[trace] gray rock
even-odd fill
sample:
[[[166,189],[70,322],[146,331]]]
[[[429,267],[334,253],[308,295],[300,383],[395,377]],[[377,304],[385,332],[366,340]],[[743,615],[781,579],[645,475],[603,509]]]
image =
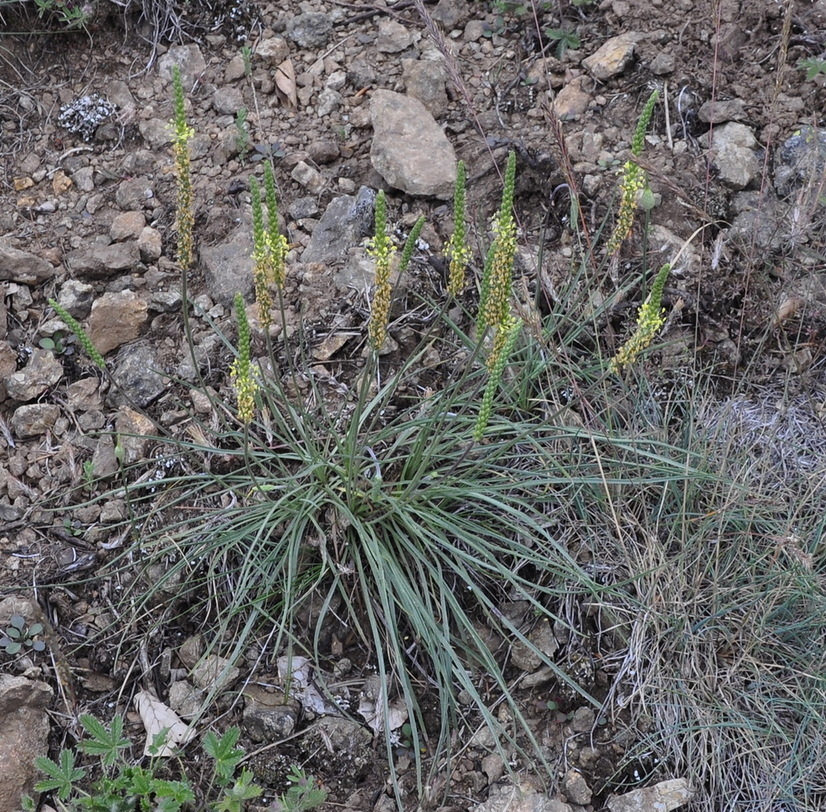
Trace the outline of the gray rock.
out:
[[[317,216],[319,210],[318,201],[316,197],[307,196],[294,199],[289,205],[288,210],[290,217],[295,220],[300,220]]]
[[[0,810],[18,811],[22,794],[35,796],[34,783],[41,777],[34,764],[35,757],[48,755],[49,720],[46,711],[53,697],[53,691],[46,683],[6,674],[0,676],[0,717],[3,721],[0,731],[0,764],[2,768],[2,779],[0,783]]]
[[[756,150],[758,142],[751,130],[745,124],[730,122],[714,129],[711,135],[710,149],[712,157],[712,164],[717,171],[720,181],[733,189],[740,190],[745,188],[760,176],[761,165]],[[699,140],[704,146],[708,146],[708,135]]]
[[[188,680],[180,680],[172,683],[169,689],[169,705],[174,710],[184,719],[191,719],[198,715],[201,711],[204,697],[204,693],[201,689],[194,687]]]
[[[376,47],[379,52],[388,53],[397,53],[403,51],[411,46],[414,41],[414,32],[409,29],[401,23],[394,19],[382,19],[378,25],[378,34],[376,43]]]
[[[280,695],[270,695],[272,700],[281,700],[266,703],[246,696],[242,722],[244,730],[251,740],[258,743],[278,741],[292,734],[296,727],[300,712],[300,703],[295,700],[284,701]]]
[[[358,245],[364,237],[372,233],[375,201],[375,192],[363,185],[356,196],[342,196],[331,201],[320,221],[314,230],[309,243],[302,255],[302,261],[306,263],[331,263],[344,260],[350,248]]]
[[[718,124],[730,121],[742,121],[746,116],[743,102],[740,100],[733,100],[721,101],[711,100],[704,103],[700,108],[697,115],[701,122],[713,124]]]
[[[449,31],[458,27],[466,20],[469,14],[468,4],[463,0],[441,0],[431,12],[432,19]]]
[[[443,131],[421,101],[392,91],[376,90],[371,97],[370,112],[374,133],[370,155],[373,166],[389,185],[412,195],[429,196],[445,199],[452,197],[456,176],[456,158],[454,150]]]
[[[240,675],[240,669],[231,665],[230,661],[218,655],[208,654],[193,667],[190,677],[195,685],[205,691],[219,690],[228,687],[237,680]]]
[[[53,277],[53,269],[50,263],[46,260],[28,252],[13,247],[4,241],[0,241],[0,281],[12,281],[23,284],[38,284]]]
[[[240,88],[232,86],[219,88],[214,94],[212,100],[212,106],[219,114],[235,116],[239,109],[245,107],[244,102],[243,95]]]
[[[248,228],[243,223],[228,242],[202,248],[200,256],[205,272],[205,279],[208,291],[212,299],[225,305],[231,305],[237,291],[247,300],[253,292],[252,265],[252,240]]]
[[[107,399],[108,404],[115,406],[128,404],[126,395],[139,406],[145,407],[165,391],[166,385],[161,368],[152,348],[148,342],[142,341],[122,348],[115,361],[113,376],[121,391],[116,388],[111,389]]]
[[[572,769],[567,771],[562,781],[562,789],[568,800],[573,803],[582,806],[589,804],[592,797],[592,791],[583,777],[578,771]]]
[[[552,799],[547,795],[529,787],[524,788],[510,785],[492,787],[488,800],[473,808],[473,812],[573,812],[568,804]]]
[[[826,130],[803,126],[784,142],[776,154],[774,174],[775,186],[778,195],[786,196],[803,187],[818,188],[826,168]]]
[[[310,12],[299,14],[291,18],[287,23],[286,36],[302,48],[315,48],[325,46],[329,41],[332,34],[332,21],[327,14]]]
[[[594,709],[589,706],[583,706],[576,710],[571,721],[571,729],[575,732],[584,733],[592,730],[596,720],[596,715]]]
[[[338,143],[332,139],[320,139],[311,143],[308,148],[308,154],[311,160],[318,164],[330,164],[340,156],[340,149]]]
[[[98,379],[94,377],[80,379],[71,384],[67,387],[68,405],[71,411],[94,411],[101,410],[103,405],[100,393],[100,385]]]
[[[97,478],[103,478],[113,476],[118,470],[118,463],[115,451],[114,441],[111,435],[105,434],[99,438],[96,444],[91,461],[93,475]]]
[[[321,192],[326,184],[323,176],[320,172],[303,161],[299,161],[290,173],[292,179],[316,195]]]
[[[329,88],[324,88],[318,95],[318,102],[316,108],[316,114],[320,117],[325,117],[329,115],[340,106],[343,100],[343,96],[338,92]]]
[[[160,232],[156,229],[146,225],[141,231],[137,240],[137,245],[141,259],[145,263],[152,263],[157,261],[160,257],[162,253],[162,237]]]
[[[627,32],[608,40],[592,55],[583,60],[582,64],[594,78],[604,81],[625,71],[633,61],[637,42],[641,35],[635,32]]]
[[[172,77],[172,67],[178,64],[185,93],[189,92],[194,84],[206,70],[206,62],[197,44],[171,46],[168,51],[158,60],[158,73],[164,80],[171,81]]]
[[[519,640],[515,641],[513,645],[511,655],[513,663],[524,671],[531,672],[535,671],[543,665],[543,660],[540,654],[549,659],[560,646],[554,635],[550,623],[546,620],[542,620],[533,627],[527,637],[532,647]]]
[[[115,421],[115,429],[118,433],[123,452],[123,463],[128,465],[145,459],[151,438],[157,434],[155,424],[147,417],[127,406],[121,406]]]
[[[66,264],[74,273],[85,278],[94,279],[107,279],[125,271],[131,271],[140,261],[140,255],[138,244],[134,241],[119,243],[113,243],[109,245],[95,245],[79,248],[68,253],[65,258]]]
[[[6,382],[7,392],[12,399],[22,402],[31,401],[38,397],[59,381],[63,374],[63,367],[51,351],[39,348],[34,350],[26,366],[10,375]]]
[[[112,350],[138,338],[148,319],[148,305],[145,299],[130,289],[117,292],[107,292],[93,303],[88,322],[87,331],[90,339],[99,352],[104,355]]]
[[[154,150],[159,150],[171,144],[173,140],[173,132],[168,122],[161,119],[149,119],[145,120],[141,120],[138,124],[139,131],[149,147]]]
[[[407,95],[417,99],[422,102],[432,116],[439,117],[446,112],[448,104],[446,85],[447,78],[445,70],[440,62],[432,60],[403,60],[403,75]]]
[[[606,803],[607,809],[611,812],[669,812],[686,804],[690,801],[693,794],[686,779],[679,778],[662,782],[652,787],[635,790],[620,796],[610,796]]]
[[[254,55],[269,66],[276,67],[289,57],[289,46],[285,39],[281,37],[276,36],[264,40],[258,44]]]
[[[144,209],[153,205],[154,191],[152,181],[141,177],[122,181],[116,189],[115,198],[118,207],[124,211]]]
[[[60,409],[57,405],[41,403],[20,406],[14,412],[11,418],[10,423],[13,433],[20,439],[32,438],[43,435],[54,426],[60,414]]]
[[[224,82],[229,83],[236,81],[245,75],[245,64],[243,56],[239,54],[237,54],[227,63],[224,74]]]
[[[673,72],[676,67],[676,58],[673,52],[669,51],[660,51],[651,63],[651,72],[658,76],[667,75]]]
[[[87,317],[91,309],[94,297],[94,290],[93,286],[75,279],[69,279],[61,286],[57,301],[70,315],[79,320]]]

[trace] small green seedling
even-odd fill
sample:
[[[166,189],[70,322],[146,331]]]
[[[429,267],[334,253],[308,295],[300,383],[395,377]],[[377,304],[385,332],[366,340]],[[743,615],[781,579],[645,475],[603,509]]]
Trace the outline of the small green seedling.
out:
[[[44,630],[42,623],[35,623],[28,627],[25,617],[21,615],[13,615],[10,619],[10,625],[0,637],[0,646],[7,654],[12,655],[18,654],[25,646],[39,652],[45,651],[46,645],[44,641],[36,639]]]
[[[71,332],[57,331],[51,336],[41,338],[38,343],[41,348],[51,351],[56,355],[69,355],[73,353],[73,349],[71,343],[74,337]]]
[[[556,52],[557,58],[562,59],[568,50],[576,50],[580,47],[581,43],[580,37],[575,32],[562,28],[554,28],[552,29],[546,29],[545,33],[548,38],[556,43]]]
[[[245,164],[247,154],[250,148],[249,143],[249,130],[247,120],[248,112],[247,108],[243,107],[236,112],[235,125],[237,130],[236,143],[242,165]]]
[[[314,777],[306,775],[304,771],[293,765],[291,772],[287,777],[290,785],[287,791],[270,805],[269,812],[306,812],[320,806],[326,799],[327,795],[326,791],[316,786]]]
[[[826,59],[824,59],[813,57],[798,60],[797,67],[806,71],[806,80],[812,80],[821,73],[826,74]]]

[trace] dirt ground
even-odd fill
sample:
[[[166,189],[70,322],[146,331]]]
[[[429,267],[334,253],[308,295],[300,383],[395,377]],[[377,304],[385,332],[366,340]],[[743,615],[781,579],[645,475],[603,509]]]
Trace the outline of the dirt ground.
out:
[[[80,709],[105,716],[116,703],[125,711],[134,681],[114,633],[88,647],[83,639],[112,621],[114,585],[93,576],[117,545],[108,528],[123,518],[121,504],[79,508],[67,494],[90,472],[106,471],[106,432],[143,429],[101,390],[98,376],[71,336],[55,333],[47,298],[65,297],[88,322],[92,301],[110,293],[119,306],[90,327],[102,340],[113,337],[109,357],[117,370],[129,363],[165,371],[162,383],[137,376],[141,402],[162,425],[173,426],[197,403],[182,403],[171,378],[187,373],[175,247],[175,183],[167,124],[172,118],[171,85],[163,61],[171,46],[194,45],[202,58],[187,89],[199,253],[226,249],[225,263],[249,254],[249,177],[272,157],[296,277],[287,284],[287,317],[305,324],[330,378],[346,380],[366,331],[366,292],[297,264],[329,202],[364,187],[387,189],[390,223],[404,233],[421,213],[428,221],[414,267],[418,278],[439,278],[452,225],[448,200],[411,196],[389,186],[371,164],[370,97],[377,89],[429,93],[428,106],[468,168],[470,209],[481,234],[497,208],[504,155],[513,148],[518,160],[519,285],[543,307],[551,308],[556,287],[571,265],[568,179],[575,179],[584,220],[594,232],[616,205],[618,169],[626,159],[639,113],[653,90],[661,90],[642,156],[657,203],[650,211],[649,244],[631,240],[595,295],[616,297],[610,329],[624,336],[642,297],[638,286],[627,285],[644,261],[657,267],[691,241],[667,286],[665,304],[680,303],[668,328],[673,341],[656,363],[664,376],[691,362],[715,371],[722,398],[746,369],[755,388],[778,381],[799,391],[823,385],[822,362],[826,329],[821,191],[793,190],[789,209],[771,193],[784,143],[804,126],[822,126],[826,72],[809,79],[797,63],[826,52],[826,3],[770,0],[549,2],[425,1],[430,29],[413,2],[241,2],[180,3],[180,19],[141,20],[103,0],[85,29],[66,33],[55,19],[39,32],[32,11],[0,17],[0,241],[35,258],[8,257],[0,269],[0,363],[5,381],[28,369],[19,384],[0,383],[0,593],[21,588],[45,610]],[[556,798],[582,810],[601,810],[606,797],[658,776],[655,760],[624,764],[621,716],[596,727],[593,711],[562,695],[549,707],[548,687],[523,691],[539,739],[559,772]],[[300,763],[329,790],[328,808],[385,809],[385,748],[350,740],[331,754],[324,746],[331,732],[316,732],[273,750],[245,738],[256,776],[272,793],[282,791],[288,767]],[[483,803],[505,769],[465,731],[461,756],[439,773],[449,789],[442,809],[467,809]],[[731,178],[709,148],[710,133],[735,121],[751,132],[752,172],[742,181]],[[190,294],[219,326],[230,328],[231,312],[221,281],[203,261],[190,275]],[[228,393],[227,358],[204,324],[195,337],[211,386]],[[86,132],[69,130],[66,110],[91,93],[115,105]],[[587,62],[605,43],[623,34],[633,43],[619,68]],[[152,651],[179,647],[198,627],[183,618]],[[581,677],[596,696],[607,696],[611,675],[597,668]],[[295,32],[295,16],[319,13],[318,31]],[[593,794],[578,795],[572,768],[581,773]],[[19,674],[21,663],[0,653],[0,668]],[[150,353],[130,360],[121,353],[130,345]],[[225,707],[221,722],[238,719],[238,707]],[[237,113],[245,108],[246,151]],[[55,669],[31,655],[56,684]],[[241,51],[252,47],[248,72]],[[151,457],[151,443],[134,451]],[[287,59],[295,75],[283,78]],[[411,761],[402,751],[397,768]]]

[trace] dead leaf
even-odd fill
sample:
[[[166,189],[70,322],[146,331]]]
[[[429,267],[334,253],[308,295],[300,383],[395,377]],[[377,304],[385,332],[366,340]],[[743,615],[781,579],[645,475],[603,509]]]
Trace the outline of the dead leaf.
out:
[[[275,71],[275,83],[278,90],[288,105],[295,108],[298,104],[295,71],[291,59],[288,58],[277,67]]]
[[[195,730],[181,720],[179,716],[168,706],[145,691],[140,691],[135,697],[135,705],[140,715],[147,734],[144,749],[144,755],[154,755],[150,751],[158,735],[164,734],[164,742],[156,754],[159,757],[168,757],[174,754],[175,745],[188,743],[195,735]]]
[[[408,719],[408,712],[404,702],[399,699],[387,702],[386,687],[378,676],[374,676],[365,681],[365,686],[359,701],[358,713],[362,716],[375,735],[383,734],[386,729],[392,731],[400,729]]]

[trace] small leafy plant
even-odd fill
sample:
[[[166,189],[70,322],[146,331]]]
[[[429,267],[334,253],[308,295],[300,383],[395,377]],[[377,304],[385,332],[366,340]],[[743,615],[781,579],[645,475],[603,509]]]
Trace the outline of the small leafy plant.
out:
[[[47,647],[44,641],[36,639],[44,630],[42,623],[37,623],[27,626],[27,620],[21,615],[13,615],[10,619],[10,624],[0,637],[0,646],[7,654],[12,655],[18,654],[25,647],[30,648],[34,651],[41,652]]]
[[[38,343],[41,348],[51,351],[56,355],[71,354],[73,350],[71,344],[74,338],[70,332],[59,330],[51,336],[41,338]]]
[[[563,27],[548,29],[545,32],[549,39],[556,43],[556,52],[557,58],[562,59],[568,50],[575,50],[579,48],[581,44],[580,36],[575,32]]]
[[[270,812],[304,812],[318,807],[327,799],[327,792],[316,785],[313,776],[306,775],[304,771],[294,765],[287,778],[290,783],[289,789],[269,806]]]
[[[120,809],[130,809],[139,812],[175,812],[196,799],[189,779],[169,780],[158,777],[160,764],[156,757],[145,767],[129,763],[124,754],[132,748],[132,741],[123,735],[124,720],[116,715],[108,728],[92,715],[81,715],[80,722],[88,737],[77,744],[79,752],[100,758],[101,775],[88,784],[88,790],[81,786],[87,777],[87,769],[76,765],[74,750],[62,749],[57,762],[45,757],[38,757],[34,763],[47,777],[34,785],[37,792],[52,792],[58,808],[64,812],[72,810],[87,810],[97,812]],[[236,747],[239,736],[238,728],[232,727],[220,737],[210,731],[204,738],[204,750],[214,761],[212,779],[206,791],[208,808],[221,812],[241,812],[244,801],[259,797],[263,790],[253,782],[252,772],[244,769],[236,779],[235,774],[244,752]],[[165,738],[163,730],[156,738],[151,749],[157,754]],[[24,799],[24,809],[35,809],[32,799]],[[217,800],[210,800],[216,787],[218,792]]]
[[[802,70],[805,70],[807,80],[812,80],[822,73],[826,75],[826,59],[811,57],[798,60],[797,67]]]

